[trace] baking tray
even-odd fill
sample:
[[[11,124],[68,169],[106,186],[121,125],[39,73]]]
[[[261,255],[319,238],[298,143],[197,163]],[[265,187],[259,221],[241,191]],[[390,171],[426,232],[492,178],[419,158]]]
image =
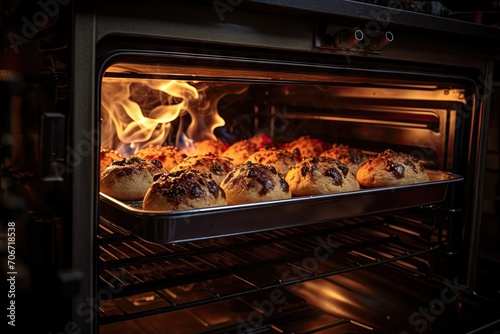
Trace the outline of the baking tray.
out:
[[[100,192],[100,215],[103,220],[147,241],[164,244],[176,243],[290,227],[394,210],[433,204],[444,200],[450,184],[464,180],[461,176],[447,172],[427,170],[430,181],[416,184],[365,189],[355,191],[324,195],[297,197],[289,199],[237,205],[174,211],[150,211],[142,209],[142,201],[119,201]]]

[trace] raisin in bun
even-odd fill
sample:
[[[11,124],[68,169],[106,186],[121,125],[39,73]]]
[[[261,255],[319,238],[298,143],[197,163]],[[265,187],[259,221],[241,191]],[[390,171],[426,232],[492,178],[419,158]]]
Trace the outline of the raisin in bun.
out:
[[[263,148],[249,156],[248,161],[255,163],[259,163],[267,165],[271,165],[280,173],[284,176],[288,173],[289,169],[294,165],[300,160],[298,151],[292,152],[282,149],[273,147],[271,148]]]
[[[100,173],[101,173],[110,165],[115,161],[121,160],[125,158],[115,150],[110,149],[101,147],[100,150]]]
[[[291,198],[291,193],[287,183],[281,174],[277,172],[273,166],[255,163],[247,161],[241,165],[234,168],[222,181],[221,187],[226,194],[226,200],[229,205],[250,203]]]
[[[359,190],[360,186],[356,179],[355,175],[351,173],[347,165],[336,159],[325,157],[307,157],[292,167],[286,176],[286,180],[290,186],[291,193],[296,196],[321,195],[349,191]]]
[[[404,153],[398,153],[390,149],[388,149],[374,157],[370,157],[368,162],[360,166],[358,171],[356,177],[361,186],[371,188],[371,187],[390,186],[404,185],[429,181],[429,178],[423,165],[418,160],[418,158]]]
[[[146,193],[143,200],[143,210],[161,211],[184,210],[220,206],[227,205],[224,191],[215,183],[210,174],[205,173],[195,170],[180,170],[175,172],[165,173],[155,176],[155,179]]]
[[[212,179],[219,185],[224,177],[233,169],[233,164],[231,160],[211,153],[208,153],[203,155],[199,155],[189,156],[185,158],[178,164],[169,171],[174,172],[181,170],[190,170],[195,169],[201,172],[205,173],[209,173],[212,175]]]
[[[162,163],[163,167],[166,171],[170,171],[173,167],[182,161],[186,156],[186,155],[179,151],[175,146],[165,145],[149,145],[138,150],[135,155],[143,159],[148,160],[157,160]]]
[[[360,165],[368,161],[368,155],[364,154],[360,149],[354,148],[347,145],[334,143],[332,147],[322,152],[320,156],[333,158],[339,160],[348,166],[351,172],[356,175],[358,168],[359,170]]]
[[[274,143],[268,135],[264,133],[259,133],[248,139],[244,139],[236,142],[230,145],[222,154],[222,156],[232,159],[233,165],[236,167],[246,162],[250,155],[265,147],[273,147]]]
[[[327,147],[326,143],[316,138],[313,138],[307,135],[298,138],[290,142],[282,144],[281,147],[282,148],[292,152],[297,149],[300,151],[301,157],[310,157],[319,156]]]
[[[165,172],[165,171],[160,161],[154,160],[147,161],[136,156],[115,161],[104,170],[100,176],[100,191],[107,195],[119,200],[142,200],[146,192],[152,183],[154,175]]]

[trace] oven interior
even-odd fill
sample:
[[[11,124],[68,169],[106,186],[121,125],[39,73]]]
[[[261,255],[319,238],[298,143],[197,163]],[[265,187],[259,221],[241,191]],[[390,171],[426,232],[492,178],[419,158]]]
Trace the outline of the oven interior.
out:
[[[277,147],[307,134],[329,143],[343,143],[373,154],[390,148],[416,155],[428,168],[463,173],[459,166],[462,158],[458,150],[464,137],[468,137],[474,108],[477,108],[476,83],[465,77],[442,74],[427,74],[409,70],[405,71],[368,69],[363,73],[331,65],[300,62],[286,64],[275,61],[211,58],[203,60],[201,55],[178,54],[162,60],[162,65],[135,64],[122,62],[110,65],[103,74],[100,85],[101,113],[101,146],[115,149],[127,157],[142,147],[151,144],[173,145],[187,150],[193,142],[209,139],[217,139],[229,145],[239,140],[247,139],[258,133],[267,133]],[[185,65],[200,61],[205,67],[196,67]],[[153,62],[146,56],[144,62]]]
[[[445,332],[474,329],[477,323],[488,324],[498,317],[495,306],[472,296],[463,283],[467,258],[462,232],[469,228],[461,194],[466,182],[462,180],[447,185],[443,199],[422,204],[411,201],[412,197],[426,197],[428,191],[370,197],[375,203],[365,211],[336,215],[336,202],[327,203],[332,219],[310,220],[289,227],[278,209],[266,215],[251,217],[256,211],[237,213],[221,223],[229,225],[238,224],[240,215],[249,214],[249,219],[264,220],[244,230],[225,228],[213,234],[188,215],[184,217],[188,238],[163,239],[162,231],[134,228],[134,219],[106,209],[107,204],[102,201],[98,240],[98,288],[100,333],[112,333],[125,328],[135,333],[155,333],[167,326],[174,333],[274,333],[417,332]],[[179,52],[159,58],[155,55],[121,54],[104,63],[100,84],[101,146],[114,149],[126,156],[149,144],[172,145],[189,149],[193,142],[216,138],[228,145],[259,133],[267,133],[277,146],[305,135],[330,143],[342,143],[374,155],[388,148],[417,156],[429,170],[443,171],[462,176],[470,174],[468,148],[476,120],[473,116],[478,107],[476,83],[466,77],[433,71],[394,70],[382,71],[366,66],[364,71],[304,60],[286,63],[260,59],[224,58],[212,54],[199,55]],[[360,199],[348,196],[340,205],[355,207]],[[397,195],[410,198],[403,208],[396,199]],[[201,217],[216,226],[218,215]],[[394,200],[394,206],[382,204]],[[182,227],[171,223],[167,228]]]

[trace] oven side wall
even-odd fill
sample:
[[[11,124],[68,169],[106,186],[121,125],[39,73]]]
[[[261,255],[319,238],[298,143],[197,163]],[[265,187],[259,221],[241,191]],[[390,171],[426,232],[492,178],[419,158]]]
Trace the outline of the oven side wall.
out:
[[[72,60],[72,95],[71,105],[72,113],[69,133],[72,151],[77,155],[76,163],[70,174],[72,204],[72,240],[73,268],[81,273],[82,279],[79,291],[74,296],[72,308],[74,325],[85,333],[97,332],[97,326],[95,314],[98,310],[98,298],[102,298],[96,290],[96,260],[98,215],[97,196],[98,191],[99,137],[99,115],[95,112],[97,103],[95,70],[96,27],[94,14],[87,8],[88,4],[80,3],[76,4],[73,29]]]

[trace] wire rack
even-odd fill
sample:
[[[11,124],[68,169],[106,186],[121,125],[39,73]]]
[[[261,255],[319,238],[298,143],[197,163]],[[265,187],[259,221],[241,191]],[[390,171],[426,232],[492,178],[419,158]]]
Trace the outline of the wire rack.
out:
[[[437,249],[444,236],[435,237],[436,223],[431,219],[426,220],[421,214],[413,216],[393,214],[389,215],[373,215],[318,224],[229,237],[166,245],[153,243],[120,233],[104,223],[100,224],[99,245],[99,270],[100,324],[107,324],[219,303],[256,298],[255,294],[270,293],[299,283],[349,272],[387,263],[394,263],[406,270],[425,275],[430,265],[423,255]]]

